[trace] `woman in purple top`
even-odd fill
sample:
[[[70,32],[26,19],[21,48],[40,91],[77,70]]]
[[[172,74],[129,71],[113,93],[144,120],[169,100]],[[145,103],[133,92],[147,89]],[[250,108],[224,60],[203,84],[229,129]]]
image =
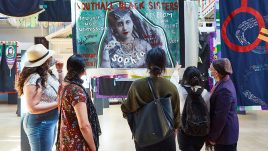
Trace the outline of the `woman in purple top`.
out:
[[[237,112],[236,113],[237,102],[236,91],[232,81],[229,75],[233,73],[230,61],[226,57],[221,59],[214,60],[210,68],[211,73],[217,82],[211,91],[210,106],[210,114],[211,118],[210,131],[208,137],[208,143],[215,146],[215,151],[237,151],[237,144],[239,133],[239,126]]]

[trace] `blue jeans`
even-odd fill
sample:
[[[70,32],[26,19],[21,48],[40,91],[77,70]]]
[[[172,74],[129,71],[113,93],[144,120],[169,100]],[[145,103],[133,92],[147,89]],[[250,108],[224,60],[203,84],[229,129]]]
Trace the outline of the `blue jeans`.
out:
[[[31,151],[51,151],[55,141],[56,131],[56,127],[58,119],[58,111],[59,110],[55,109],[48,112],[40,114],[34,114],[26,113],[26,114],[23,121],[23,126],[29,140],[30,145],[31,147]]]

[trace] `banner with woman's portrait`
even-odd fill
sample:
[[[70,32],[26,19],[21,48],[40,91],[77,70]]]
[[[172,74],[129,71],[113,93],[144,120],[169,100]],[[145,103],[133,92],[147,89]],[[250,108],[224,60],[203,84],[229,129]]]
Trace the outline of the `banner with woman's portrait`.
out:
[[[15,88],[15,79],[17,68],[16,64],[17,60],[17,42],[13,41],[0,41],[0,93],[4,92],[7,93],[14,93],[16,92],[14,86]]]
[[[16,60],[17,52],[17,43],[15,42],[9,42],[7,43],[6,44],[6,48],[5,52],[6,60],[8,67],[10,71],[10,74],[9,74],[11,78],[11,70],[13,67]]]
[[[72,19],[74,24],[73,32],[74,48],[74,52],[85,56],[88,68],[145,68],[145,57],[147,52],[151,49],[156,47],[160,47],[165,50],[167,59],[167,67],[174,67],[174,64],[181,63],[180,51],[179,4],[179,0],[153,0],[149,1],[131,0],[118,1],[116,2],[105,0],[101,1],[95,0],[75,0],[72,5],[75,12]]]

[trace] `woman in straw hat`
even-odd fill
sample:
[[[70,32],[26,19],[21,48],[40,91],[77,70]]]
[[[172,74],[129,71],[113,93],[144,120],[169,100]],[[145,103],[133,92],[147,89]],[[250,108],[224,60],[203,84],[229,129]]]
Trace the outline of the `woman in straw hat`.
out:
[[[27,112],[24,118],[23,122],[23,126],[26,133],[28,137],[31,148],[31,151],[51,151],[54,143],[56,130],[56,126],[58,118],[58,109],[57,94],[60,83],[62,80],[62,71],[63,63],[56,61],[53,57],[53,51],[46,49],[42,44],[38,44],[31,47],[27,50],[27,60],[18,80],[17,87],[18,94],[24,97],[26,102]],[[59,81],[50,69],[55,63],[59,76]]]
[[[217,82],[211,91],[210,106],[210,116],[211,122],[210,127],[210,131],[208,135],[208,143],[215,146],[215,151],[237,151],[237,144],[239,133],[239,127],[238,118],[236,110],[237,106],[237,100],[236,91],[233,83],[229,75],[233,74],[232,67],[230,61],[226,58],[222,58],[220,59],[214,60],[210,67],[211,74]]]

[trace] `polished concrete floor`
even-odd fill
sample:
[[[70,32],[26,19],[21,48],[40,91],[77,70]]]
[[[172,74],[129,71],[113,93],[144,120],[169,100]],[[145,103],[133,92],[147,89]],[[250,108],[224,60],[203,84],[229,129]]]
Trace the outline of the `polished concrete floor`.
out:
[[[119,105],[111,105],[110,108],[104,109],[104,115],[100,116],[99,117],[102,129],[102,135],[100,139],[101,141],[100,151],[135,151],[134,146],[128,126],[126,120],[122,118],[122,116]],[[240,129],[240,136],[238,144],[238,151],[268,151],[268,145],[267,141],[268,137],[268,111],[248,111],[246,115],[239,115]],[[0,151],[20,151],[20,118],[15,114],[16,110],[16,105],[10,105],[0,104]]]

